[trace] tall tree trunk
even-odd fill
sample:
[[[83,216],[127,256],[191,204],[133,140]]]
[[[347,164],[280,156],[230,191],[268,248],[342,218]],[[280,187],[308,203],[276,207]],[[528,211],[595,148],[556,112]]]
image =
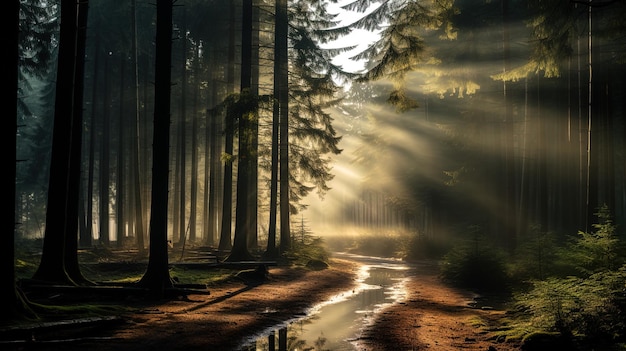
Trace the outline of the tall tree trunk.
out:
[[[258,145],[259,124],[258,121],[258,109],[252,116],[256,117],[250,121],[249,129],[250,137],[250,163],[248,183],[248,214],[247,219],[248,247],[256,250],[258,247]],[[257,97],[259,94],[259,29],[260,24],[259,19],[259,8],[257,0],[253,0],[252,8],[251,59],[250,65],[251,75],[250,89],[252,96]]]
[[[181,220],[181,209],[182,196],[181,165],[182,167],[181,156],[182,152],[181,149],[183,144],[181,143],[182,135],[180,120],[174,134],[174,140],[172,140],[172,144],[176,145],[173,152],[172,159],[175,164],[174,167],[173,176],[171,179],[173,191],[173,195],[170,199],[172,202],[172,237],[177,243],[182,242],[182,233],[185,230],[181,230],[181,221],[183,222],[182,228],[184,228],[184,212]]]
[[[84,140],[82,136],[83,131],[82,129],[85,124],[84,112],[83,108],[85,64],[87,27],[89,6],[87,1],[79,3],[78,13],[77,56],[76,89],[74,105],[74,114],[80,114],[81,126],[81,154],[84,147],[82,143]],[[87,213],[86,206],[86,200],[89,204],[88,208],[91,210],[92,197],[88,196],[85,200],[87,190],[91,196],[91,188],[83,180],[80,175],[78,181],[79,185],[79,233],[78,244],[82,247],[90,247],[92,242],[91,213]],[[79,155],[81,166],[81,170],[83,160],[82,155]],[[87,159],[90,165],[91,159]],[[89,152],[93,151],[90,146]],[[89,142],[91,146],[91,137]],[[91,176],[91,170],[88,171]]]
[[[588,31],[587,40],[588,48],[588,81],[587,120],[587,128],[586,169],[586,185],[585,200],[586,216],[585,231],[589,232],[595,216],[596,210],[594,207],[597,202],[597,189],[596,185],[597,177],[596,169],[592,169],[592,127],[593,105],[593,93],[592,66],[593,60],[592,13],[592,6],[588,6]]]
[[[222,114],[214,108],[207,109],[207,122],[206,139],[208,143],[207,149],[209,155],[209,159],[205,161],[205,174],[209,175],[205,179],[205,207],[206,215],[204,236],[205,234],[206,244],[211,246],[215,245],[216,239],[219,232],[219,207],[218,205],[220,201],[218,185],[221,178],[220,176],[222,171],[220,156],[221,134],[222,125],[219,121],[221,118]],[[210,94],[211,98],[209,104],[210,106],[214,106],[217,99],[217,91],[216,80],[214,76]]]
[[[502,190],[504,195],[503,200],[503,223],[502,227],[505,237],[505,245],[511,253],[515,250],[516,244],[516,233],[515,226],[516,222],[515,201],[516,188],[515,177],[515,165],[513,149],[514,137],[513,104],[511,100],[510,94],[507,90],[507,81],[503,79],[504,119],[504,136],[503,140],[504,163],[503,186]],[[509,16],[509,0],[502,0],[503,32],[503,57],[504,71],[508,72],[511,68]]]
[[[198,196],[197,192],[198,174],[198,162],[197,158],[198,138],[197,134],[198,128],[198,117],[197,113],[198,109],[199,71],[199,64],[200,50],[197,42],[194,51],[194,63],[193,90],[194,88],[192,107],[193,105],[193,112],[191,116],[192,120],[191,153],[190,206],[189,233],[189,239],[192,243],[196,241],[197,209]]]
[[[140,169],[147,175],[152,163],[151,155],[152,135],[152,124],[148,114],[148,109],[144,106],[155,103],[149,100],[148,87],[152,86],[152,84],[149,67],[151,63],[150,59],[150,55],[145,55],[144,67],[146,67],[143,79],[144,80],[143,89],[143,98],[144,104],[143,113],[144,117],[141,123],[139,143],[139,153],[144,156],[140,158]],[[150,216],[148,203],[151,203],[151,191],[147,191],[151,186],[151,177],[144,176],[141,190],[142,194],[142,203],[146,203],[146,213],[143,213],[142,218],[144,220],[143,225],[146,231],[146,238],[149,242],[149,237],[148,233],[149,229],[149,216]]]
[[[68,224],[67,209],[69,197],[72,125],[73,112],[75,61],[77,34],[77,0],[61,0],[61,21],[59,39],[59,47],[54,116],[54,121],[47,208],[46,213],[46,226],[44,234],[43,249],[39,267],[33,275],[33,279],[66,284],[75,285],[65,269],[65,255]],[[77,222],[77,216],[72,219]]]
[[[279,137],[280,206],[280,251],[283,253],[291,248],[290,219],[290,207],[289,168],[289,101],[288,86],[289,82],[288,77],[288,18],[287,14],[288,8],[288,4],[287,0],[277,0],[276,9],[276,35],[280,42],[276,44],[279,49],[277,56],[280,66],[278,77],[279,94],[278,98],[280,106]]]
[[[98,87],[100,47],[100,37],[98,33],[99,22],[94,25],[95,37],[95,46],[93,56],[93,71],[92,84],[91,107],[90,126],[88,170],[87,191],[87,211],[86,223],[88,227],[89,237],[89,245],[91,245],[93,240],[93,211],[94,175],[96,139],[96,124],[97,120],[96,116],[98,95]],[[88,243],[84,242],[81,244],[85,245]]]
[[[83,105],[84,83],[86,37],[88,14],[88,0],[78,1],[75,74],[74,72],[73,109],[70,151],[68,185],[68,192],[66,214],[67,219],[65,245],[65,268],[69,276],[76,284],[89,285],[93,283],[87,280],[80,271],[77,252],[78,246],[79,220],[82,221],[79,209],[81,186],[82,152],[83,114]]]
[[[282,31],[278,30],[284,28],[279,23],[279,17],[275,15],[274,50],[273,96],[274,94],[272,117],[271,162],[269,211],[268,240],[267,247],[264,256],[268,258],[274,258],[278,256],[278,252],[276,244],[278,200],[278,179],[279,157],[279,142],[280,104],[278,97],[280,97],[280,80],[279,73],[282,69],[280,52],[285,50]],[[276,1],[275,6],[276,14],[280,14],[280,2]]]
[[[106,53],[104,68],[105,75],[104,80],[104,106],[102,116],[102,132],[100,148],[99,181],[99,241],[101,245],[109,246],[109,159],[110,127],[109,123],[111,98],[110,99],[109,76],[109,65],[110,55]]]
[[[224,151],[228,159],[224,160],[224,170],[222,206],[222,221],[220,235],[219,245],[218,247],[220,251],[229,251],[232,247],[232,193],[233,171],[233,166],[231,157],[233,154],[233,142],[234,124],[231,113],[226,113],[225,138],[225,147]]]
[[[87,212],[87,207],[91,211],[92,197],[92,188],[90,183],[93,170],[89,168],[92,164],[91,154],[92,150],[92,138],[93,134],[89,134],[92,135],[88,139],[88,144],[85,143],[85,139],[81,136],[83,143],[80,150],[87,150],[86,160],[87,164],[87,180],[82,179],[82,174],[81,174],[79,194],[79,230],[78,247],[83,248],[89,248],[92,244],[92,226],[91,224],[92,214]],[[88,123],[85,119],[81,97],[81,104],[80,106],[85,130],[92,130],[93,118]],[[84,15],[86,22],[88,17],[88,6],[83,9],[79,7],[79,17]],[[79,37],[86,34],[86,23],[79,24]],[[83,72],[80,76],[84,76],[85,65],[83,62]],[[85,159],[81,155],[81,167]],[[84,50],[82,57],[87,56]],[[84,96],[84,78],[83,80],[83,94]],[[81,53],[76,56],[81,58]],[[86,51],[86,45],[82,47]],[[81,11],[85,13],[81,15]]]
[[[187,49],[187,36],[185,27],[183,23],[182,33],[183,31],[181,52],[182,54],[181,86],[180,105],[179,135],[178,146],[178,173],[177,177],[179,189],[178,196],[179,216],[178,241],[182,246],[185,242],[186,236],[186,206],[187,202],[186,197],[186,182],[187,178],[186,171],[186,142],[187,102],[187,69],[186,65]]]
[[[11,120],[8,128],[3,128],[2,139],[10,145],[10,151],[5,152],[5,164],[9,164],[9,171],[5,174],[10,180],[7,186],[9,194],[4,197],[6,203],[2,212],[6,240],[0,248],[0,270],[6,274],[4,283],[0,285],[0,292],[5,302],[3,313],[0,317],[0,321],[9,321],[32,314],[28,305],[18,292],[16,287],[15,260],[15,253],[14,249],[15,237],[16,211],[15,212],[16,188],[15,181],[17,172],[16,168],[18,91],[19,34],[19,11],[21,0],[12,0],[5,4],[1,22],[6,40],[7,50],[13,53],[2,67],[2,76],[7,78],[6,84],[10,87],[10,92],[2,93],[2,105],[9,110],[9,116]]]
[[[214,173],[213,171],[215,167],[214,159],[215,155],[214,152],[215,148],[214,131],[215,128],[213,111],[207,108],[206,115],[205,144],[205,154],[209,156],[205,158],[204,170],[205,176],[204,183],[203,232],[204,241],[207,246],[213,246],[215,243],[215,219],[213,216],[213,208],[215,205],[215,184]]]
[[[243,0],[242,19],[242,32],[241,92],[237,103],[238,131],[238,156],[236,206],[235,231],[231,253],[227,258],[228,261],[239,261],[253,259],[248,250],[248,235],[246,231],[249,227],[248,223],[249,195],[250,160],[252,156],[250,152],[251,138],[250,127],[251,121],[256,113],[256,98],[250,90],[251,86],[252,24],[252,0]]]
[[[125,187],[125,166],[124,157],[125,151],[124,149],[125,135],[124,131],[126,127],[124,123],[126,119],[124,115],[125,108],[124,101],[125,92],[124,89],[125,83],[124,78],[125,72],[125,54],[121,54],[120,57],[120,107],[118,123],[117,167],[116,194],[116,247],[122,248],[125,235],[125,196],[126,192]]]
[[[131,156],[133,180],[133,190],[134,228],[136,239],[136,245],[141,255],[145,248],[144,240],[143,209],[141,191],[142,190],[140,162],[140,141],[139,130],[140,116],[139,83],[138,60],[137,34],[136,13],[136,0],[132,0],[131,16],[132,24],[132,49],[133,85],[134,113],[131,122]]]
[[[222,198],[223,202],[222,207],[222,221],[220,233],[219,250],[226,251],[232,249],[232,197],[233,167],[232,163],[234,123],[231,112],[227,110],[225,124],[225,146],[224,151],[227,158],[224,165],[224,181]],[[235,31],[236,15],[235,17],[236,1],[230,2],[230,19],[227,72],[227,94],[234,93],[234,88],[235,74],[234,70],[235,64]]]
[[[170,122],[170,109],[172,35],[172,0],[157,0],[157,8],[155,78],[155,104],[154,115],[153,150],[152,198],[151,207],[150,230],[150,247],[148,267],[138,284],[149,288],[154,297],[159,298],[164,296],[164,289],[173,286],[169,275],[167,234],[169,156]]]

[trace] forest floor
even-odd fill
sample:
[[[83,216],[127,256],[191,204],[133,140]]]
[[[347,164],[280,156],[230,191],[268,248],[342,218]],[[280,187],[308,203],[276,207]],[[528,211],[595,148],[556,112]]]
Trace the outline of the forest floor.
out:
[[[348,293],[354,287],[358,264],[348,260],[332,259],[330,269],[312,270],[302,267],[270,267],[269,276],[265,281],[254,284],[233,278],[208,286],[209,294],[192,294],[169,300],[149,303],[141,299],[127,299],[123,304],[132,308],[113,321],[94,327],[50,328],[37,331],[30,339],[0,344],[1,350],[112,350],[119,351],[134,350],[248,350],[242,345],[281,322],[305,315],[312,306],[342,293]],[[414,270],[406,286],[407,294],[405,299],[386,308],[364,328],[355,343],[358,350],[468,350],[501,351],[520,350],[520,345],[496,341],[492,331],[497,330],[506,320],[504,311],[496,309],[483,309],[472,306],[475,296],[469,292],[455,289],[443,283],[438,276],[436,264]]]

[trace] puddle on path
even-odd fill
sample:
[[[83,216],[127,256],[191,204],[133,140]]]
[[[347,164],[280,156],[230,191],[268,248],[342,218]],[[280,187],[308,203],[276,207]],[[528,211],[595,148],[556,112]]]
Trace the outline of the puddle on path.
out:
[[[280,324],[254,341],[241,348],[246,351],[319,350],[337,351],[356,350],[353,343],[360,334],[361,330],[382,307],[405,298],[405,290],[404,285],[408,268],[404,263],[398,260],[345,254],[336,254],[337,257],[353,260],[362,264],[357,280],[358,286],[353,290],[347,291],[313,308],[307,316]]]

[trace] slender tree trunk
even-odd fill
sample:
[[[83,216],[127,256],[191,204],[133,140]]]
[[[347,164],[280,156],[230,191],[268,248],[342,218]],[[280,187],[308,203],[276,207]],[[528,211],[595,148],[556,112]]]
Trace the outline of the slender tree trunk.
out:
[[[503,200],[503,228],[506,242],[505,244],[509,251],[514,252],[516,245],[516,234],[515,225],[516,221],[515,202],[516,187],[515,176],[515,165],[513,151],[514,136],[513,105],[510,94],[507,90],[507,83],[505,79],[503,82],[503,95],[505,108],[504,115],[504,136],[503,141],[504,163]],[[503,47],[504,51],[503,55],[504,71],[507,72],[511,70],[509,15],[509,0],[502,0],[503,30]]]
[[[205,236],[207,245],[214,246],[219,232],[219,226],[218,205],[220,198],[218,195],[218,186],[220,178],[218,178],[222,171],[220,156],[220,151],[221,139],[218,132],[222,129],[222,124],[217,121],[221,119],[221,115],[215,108],[207,109],[207,122],[206,139],[208,143],[207,149],[209,155],[209,159],[205,161],[205,174],[209,176],[205,178],[205,209],[206,213],[205,218]],[[211,89],[211,97],[209,105],[213,106],[217,99],[217,94],[216,79],[212,78],[213,82]]]
[[[139,134],[140,112],[139,87],[138,57],[137,36],[136,11],[136,0],[132,0],[132,12],[131,16],[132,24],[132,47],[133,87],[134,111],[133,118],[131,122],[131,131],[132,135],[131,142],[131,150],[133,180],[134,222],[137,248],[142,255],[145,248],[144,240],[143,209],[141,192],[142,188],[141,180],[140,157],[140,138]]]
[[[232,249],[232,199],[233,167],[231,158],[233,155],[233,142],[234,124],[231,111],[227,111],[225,123],[225,147],[224,152],[229,159],[225,161],[224,170],[224,177],[222,213],[222,221],[220,233],[220,241],[218,247],[220,251],[226,251]],[[234,93],[234,87],[235,75],[234,71],[235,63],[235,25],[236,21],[235,10],[236,4],[232,1],[230,7],[230,19],[227,73],[227,94]]]
[[[181,168],[182,164],[181,159],[182,150],[181,152],[182,144],[180,140],[183,138],[181,128],[180,120],[174,134],[174,140],[172,140],[172,144],[176,146],[171,158],[175,164],[174,167],[173,176],[171,179],[173,191],[173,195],[170,199],[172,202],[172,238],[178,243],[182,243],[182,238],[181,229],[181,221],[184,223],[184,216],[182,220],[181,217],[182,186],[181,175]],[[182,224],[183,229],[185,224]]]
[[[250,90],[251,82],[252,18],[252,0],[243,0],[242,21],[242,49],[241,78],[241,93],[237,103],[238,131],[239,135],[238,140],[239,149],[238,156],[236,206],[235,231],[232,251],[226,260],[231,261],[248,260],[252,258],[248,251],[248,235],[246,231],[249,227],[248,221],[249,195],[250,160],[252,156],[250,152],[251,138],[250,127],[252,116],[256,115],[256,98]]]
[[[122,248],[125,235],[125,201],[124,197],[126,192],[125,187],[125,165],[124,158],[125,150],[124,145],[125,133],[124,131],[126,127],[124,123],[126,119],[124,115],[125,108],[124,101],[124,89],[125,83],[124,78],[125,72],[125,55],[121,53],[120,68],[120,107],[118,123],[118,146],[117,157],[116,204],[116,222],[117,226],[116,233],[116,247]]]
[[[289,161],[289,114],[288,75],[288,18],[287,13],[288,7],[287,0],[277,0],[276,9],[276,27],[277,37],[281,42],[276,44],[279,49],[277,56],[280,65],[278,83],[279,94],[278,98],[280,106],[279,137],[280,205],[280,251],[283,252],[291,248],[290,217]]]
[[[248,183],[248,212],[247,221],[248,247],[256,250],[258,247],[258,145],[258,137],[259,131],[258,114],[258,109],[252,116],[256,117],[250,121],[249,129],[250,137],[250,157],[249,161],[250,165]],[[250,88],[251,94],[255,97],[259,95],[259,9],[257,0],[253,0],[252,8],[251,59],[250,65],[251,75]]]
[[[84,144],[82,147],[83,150],[87,150],[86,158],[87,166],[87,180],[80,179],[81,190],[80,188],[80,218],[79,239],[79,247],[86,248],[91,247],[92,243],[92,212],[92,202],[93,188],[92,184],[93,178],[93,139],[95,134],[93,126],[93,108],[92,106],[90,122],[84,121],[86,130],[90,131],[88,141],[85,146],[84,137],[83,140]],[[97,71],[96,65],[97,57],[94,57],[94,71]],[[89,13],[84,13],[87,18]],[[83,10],[84,12],[88,12],[88,7],[87,10]],[[83,51],[83,58],[86,53]],[[92,105],[94,105],[93,98],[92,99]],[[93,88],[95,92],[95,83]],[[85,119],[83,111],[83,120]],[[86,33],[86,25],[85,27],[85,35]],[[82,31],[82,26],[80,30]]]
[[[233,154],[233,134],[234,125],[231,113],[226,113],[225,138],[225,147],[224,151],[229,159],[224,161],[224,178],[222,210],[222,220],[219,245],[218,247],[220,251],[229,251],[232,247],[232,196],[233,166],[231,157]]]
[[[169,274],[168,260],[167,229],[168,201],[169,148],[170,130],[170,110],[171,106],[170,97],[171,86],[172,22],[172,0],[157,0],[156,56],[155,67],[155,100],[154,119],[152,193],[150,228],[150,249],[148,267],[138,284],[149,288],[154,297],[159,298],[164,296],[164,289],[172,286]]]
[[[215,159],[215,139],[214,135],[215,123],[214,121],[215,117],[211,109],[207,109],[206,116],[205,145],[205,152],[208,156],[205,161],[204,170],[205,174],[204,189],[205,189],[204,193],[203,232],[205,244],[212,247],[215,243],[215,232],[214,230],[216,221],[213,215],[213,208],[215,205],[215,181],[214,177]]]
[[[179,218],[179,237],[178,241],[181,245],[185,243],[186,235],[186,206],[187,202],[186,195],[186,182],[187,178],[186,171],[186,142],[187,102],[187,70],[186,66],[187,48],[187,39],[186,30],[183,23],[182,33],[183,31],[181,51],[182,55],[181,86],[180,105],[179,138],[178,143],[178,179],[180,190],[178,194],[179,198],[178,202]]]
[[[596,209],[594,208],[596,192],[591,189],[595,184],[595,172],[593,175],[591,166],[592,160],[591,148],[592,146],[592,127],[593,105],[593,99],[592,60],[593,56],[592,27],[592,6],[588,6],[588,58],[588,74],[587,127],[586,170],[586,183],[585,200],[586,216],[585,231],[589,233],[591,225],[594,220]]]
[[[102,116],[102,132],[100,148],[99,183],[99,241],[101,245],[108,246],[109,242],[109,157],[110,129],[109,122],[111,101],[109,83],[109,65],[110,55],[106,53],[104,68],[105,75],[104,80],[104,106]]]
[[[189,239],[192,243],[196,241],[197,209],[198,198],[197,194],[198,172],[198,162],[197,158],[198,138],[197,134],[198,128],[198,120],[199,118],[197,114],[198,108],[198,97],[199,81],[198,77],[199,73],[199,57],[200,53],[197,43],[194,52],[194,63],[193,90],[194,88],[192,107],[193,105],[192,122],[191,149],[191,162],[190,207],[189,232]]]
[[[91,245],[93,240],[93,209],[94,177],[96,138],[97,107],[98,93],[99,62],[100,52],[100,36],[97,34],[99,25],[97,22],[94,27],[95,35],[95,46],[93,56],[93,69],[92,86],[90,126],[88,171],[87,192],[87,216],[86,223],[88,227],[89,237],[89,245]]]
[[[273,96],[273,109],[271,149],[271,163],[269,211],[268,240],[266,251],[264,255],[269,258],[275,258],[278,254],[276,243],[277,226],[278,180],[279,156],[279,134],[280,112],[280,103],[278,98],[280,95],[280,80],[279,73],[282,68],[279,53],[284,50],[283,46],[287,44],[283,40],[281,31],[275,29],[274,36],[274,41],[275,45],[274,52]],[[275,23],[276,29],[282,28],[279,22],[279,17],[275,15]],[[280,1],[275,3],[276,13],[280,13]]]
[[[151,165],[152,160],[151,157],[152,133],[150,119],[148,116],[148,109],[144,107],[143,112],[144,117],[140,127],[139,149],[139,153],[144,156],[140,158],[140,169],[147,175]],[[151,192],[147,190],[151,187],[151,178],[144,175],[141,189],[142,195],[142,203],[146,203],[146,213],[142,213],[143,227],[145,228],[146,238],[149,242],[149,211],[151,207],[147,205],[151,203]],[[150,63],[150,55],[145,55],[144,67],[146,67],[144,76],[143,95],[144,106],[149,104],[154,104],[154,101],[149,101],[148,87],[152,85],[149,72]]]

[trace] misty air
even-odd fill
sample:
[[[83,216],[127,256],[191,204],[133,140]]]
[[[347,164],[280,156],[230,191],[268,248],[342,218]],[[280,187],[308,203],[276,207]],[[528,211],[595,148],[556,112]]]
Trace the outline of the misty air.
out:
[[[134,350],[299,351],[473,350],[477,351],[618,350],[626,349],[626,45],[626,2],[617,0],[154,0],[12,0],[4,4],[5,46],[13,51],[2,68],[15,93],[4,93],[4,106],[17,116],[3,134],[12,146],[10,200],[4,222],[8,227],[0,255],[6,280],[0,285],[7,308],[0,319],[1,350]]]

